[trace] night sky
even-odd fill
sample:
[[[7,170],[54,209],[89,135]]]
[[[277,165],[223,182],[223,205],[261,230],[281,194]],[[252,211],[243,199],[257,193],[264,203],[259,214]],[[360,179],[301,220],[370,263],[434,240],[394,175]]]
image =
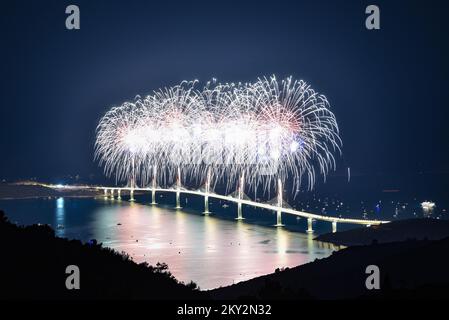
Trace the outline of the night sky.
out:
[[[174,85],[183,80],[197,79],[204,82],[214,77],[223,82],[253,81],[261,76],[275,74],[279,78],[291,75],[305,80],[328,98],[339,122],[343,143],[343,155],[338,164],[342,170],[350,165],[352,172],[364,174],[392,173],[445,172],[449,170],[448,142],[449,56],[447,15],[449,7],[446,1],[272,1],[268,2],[256,1],[157,1],[15,1],[1,1],[1,39],[0,180],[34,177],[49,179],[68,174],[102,176],[102,171],[92,159],[96,123],[110,107],[165,86]],[[381,9],[381,30],[371,32],[365,28],[365,7],[376,3]],[[72,31],[65,29],[65,7],[70,4],[78,4],[81,12],[81,30]]]

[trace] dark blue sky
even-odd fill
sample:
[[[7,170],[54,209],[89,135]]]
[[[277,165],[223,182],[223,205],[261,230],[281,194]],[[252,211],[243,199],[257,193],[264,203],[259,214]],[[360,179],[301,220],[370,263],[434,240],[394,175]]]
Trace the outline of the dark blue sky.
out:
[[[344,145],[340,168],[351,167],[353,172],[370,173],[412,172],[449,170],[448,141],[449,55],[447,14],[449,7],[445,1],[272,1],[268,2],[256,1],[158,1],[16,1],[2,1],[0,30],[1,42],[0,178],[54,177],[66,174],[101,175],[101,171],[93,161],[93,148],[96,123],[107,109],[137,95],[147,94],[162,86],[175,84],[184,79],[206,81],[213,77],[223,81],[253,81],[259,76],[275,74],[279,77],[291,75],[305,80],[328,98],[339,122]],[[65,30],[65,6],[76,3],[81,9],[81,31]],[[381,9],[381,31],[365,30],[365,6],[376,3]]]

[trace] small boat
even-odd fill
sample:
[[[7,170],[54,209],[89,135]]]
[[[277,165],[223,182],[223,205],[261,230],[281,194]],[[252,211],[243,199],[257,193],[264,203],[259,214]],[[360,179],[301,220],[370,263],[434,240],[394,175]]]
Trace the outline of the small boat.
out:
[[[227,208],[230,206],[227,204],[223,204],[222,206],[223,208]]]

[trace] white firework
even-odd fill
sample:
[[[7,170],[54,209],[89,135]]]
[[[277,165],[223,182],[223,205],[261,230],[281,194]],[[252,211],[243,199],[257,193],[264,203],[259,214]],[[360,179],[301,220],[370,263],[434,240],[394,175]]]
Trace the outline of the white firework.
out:
[[[97,137],[95,145],[95,156],[103,167],[107,176],[114,176],[117,182],[125,181],[132,186],[146,186],[154,179],[161,185],[172,184],[177,178],[177,173],[181,172],[183,178],[202,183],[208,174],[214,178],[214,183],[225,180],[228,187],[234,184],[240,176],[245,175],[248,186],[266,191],[278,181],[292,180],[294,190],[301,188],[305,180],[308,190],[314,186],[317,173],[325,177],[336,165],[334,153],[341,153],[341,142],[336,118],[330,110],[326,97],[313,90],[306,82],[294,80],[290,77],[278,82],[273,75],[269,78],[260,78],[257,82],[241,84],[208,82],[205,87],[197,89],[197,81],[185,81],[176,86],[159,90],[143,98],[138,97],[134,102],[127,102],[113,108],[104,115],[97,128]]]

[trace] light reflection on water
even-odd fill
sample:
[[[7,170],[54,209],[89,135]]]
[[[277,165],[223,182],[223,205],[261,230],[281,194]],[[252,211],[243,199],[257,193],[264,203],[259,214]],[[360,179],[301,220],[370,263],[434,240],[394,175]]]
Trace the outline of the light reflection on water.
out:
[[[65,223],[65,202],[64,198],[61,197],[56,199],[55,222],[56,220],[55,227],[56,228],[55,232],[58,237],[65,237],[64,227]]]
[[[52,199],[14,200],[0,201],[0,208],[4,209],[12,222],[27,225],[37,223],[50,224],[55,230],[57,236],[79,239],[85,241],[95,238],[105,246],[128,253],[136,263],[146,261],[153,265],[159,262],[167,263],[172,274],[178,279],[185,282],[195,281],[203,290],[227,285],[273,272],[277,268],[292,267],[330,255],[335,248],[330,244],[313,241],[313,235],[292,232],[281,228],[265,227],[241,221],[226,220],[211,216],[203,216],[156,206],[147,206],[122,202],[108,202],[92,199],[81,199],[59,198]]]
[[[192,280],[204,289],[227,285],[258,276],[273,272],[276,268],[291,267],[306,263],[330,255],[334,246],[313,241],[312,236],[290,232],[280,228],[270,228],[247,224],[241,221],[237,222],[222,220],[209,216],[192,215],[187,213],[160,208],[133,204],[126,207],[109,207],[97,211],[94,229],[98,240],[119,251],[125,251],[137,262],[148,261],[151,265],[161,261],[167,263],[171,272],[180,280],[186,282]]]

